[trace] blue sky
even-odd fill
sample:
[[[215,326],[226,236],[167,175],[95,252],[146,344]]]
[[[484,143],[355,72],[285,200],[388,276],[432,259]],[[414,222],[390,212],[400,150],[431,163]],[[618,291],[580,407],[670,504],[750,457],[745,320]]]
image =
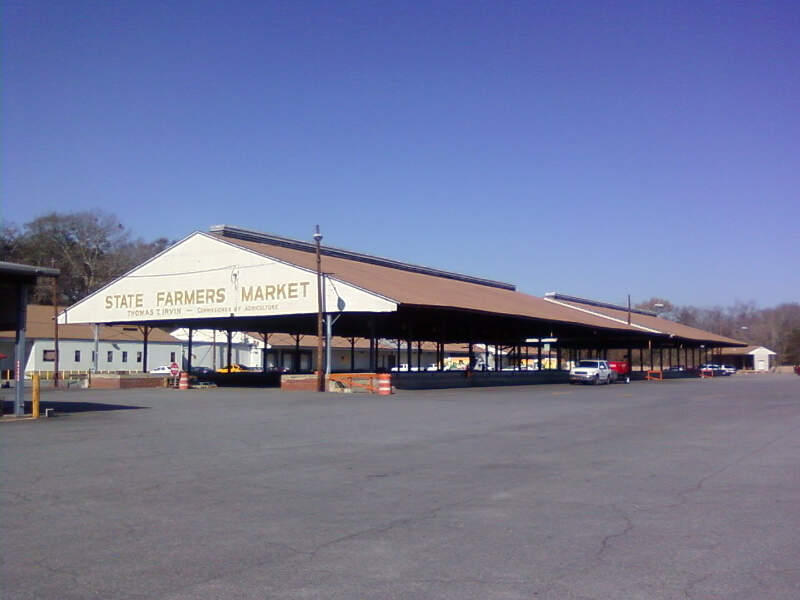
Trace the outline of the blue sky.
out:
[[[2,6],[2,219],[19,225],[48,211],[99,209],[114,213],[138,236],[178,238],[221,222],[309,240],[317,222],[331,245],[516,283],[520,290],[538,295],[553,291],[617,302],[659,295],[679,304],[712,305],[754,300],[762,307],[800,299],[800,2],[301,2],[9,2]]]

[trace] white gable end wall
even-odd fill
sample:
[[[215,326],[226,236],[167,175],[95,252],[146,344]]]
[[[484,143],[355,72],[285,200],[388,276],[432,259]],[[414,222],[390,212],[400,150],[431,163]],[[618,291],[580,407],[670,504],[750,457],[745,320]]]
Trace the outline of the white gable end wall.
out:
[[[59,323],[117,323],[209,318],[224,316],[268,316],[317,313],[316,273],[230,244],[199,232],[194,234],[95,293],[66,310],[59,318]],[[391,300],[334,279],[326,278],[326,311],[337,312],[339,298],[344,301],[344,312],[386,312],[396,310],[397,304]]]
[[[753,356],[753,369],[757,371],[769,371],[774,365],[774,357],[776,353],[764,347],[760,347],[753,350],[749,353]]]

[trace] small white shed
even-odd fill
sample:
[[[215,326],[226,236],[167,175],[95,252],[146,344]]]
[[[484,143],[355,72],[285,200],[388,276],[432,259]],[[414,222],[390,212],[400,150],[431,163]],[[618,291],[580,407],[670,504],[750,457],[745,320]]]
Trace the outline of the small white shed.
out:
[[[726,348],[721,351],[720,360],[723,364],[731,365],[741,370],[747,370],[765,372],[772,370],[775,366],[775,361],[776,353],[766,347],[753,345],[742,348]]]

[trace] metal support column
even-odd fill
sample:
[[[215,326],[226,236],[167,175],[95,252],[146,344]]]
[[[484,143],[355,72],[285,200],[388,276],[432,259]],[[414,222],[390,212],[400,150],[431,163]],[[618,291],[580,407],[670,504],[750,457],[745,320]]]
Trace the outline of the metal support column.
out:
[[[227,363],[228,373],[231,373],[232,359],[232,330],[227,328]]]
[[[143,336],[143,355],[142,372],[147,373],[148,371],[148,342],[150,327],[146,325],[140,328]]]
[[[267,358],[270,347],[269,340],[270,334],[261,330],[260,334],[263,342],[263,347],[261,351],[261,367],[262,373],[268,373],[268,362]]]
[[[377,371],[377,347],[375,327],[375,322],[374,317],[369,319],[370,339],[370,360],[369,369],[372,373]]]
[[[188,351],[186,368],[187,372],[191,374],[192,368],[192,362],[193,340],[193,328],[189,327],[188,330]]]
[[[331,313],[326,313],[325,316],[326,335],[325,340],[325,373],[326,377],[330,375],[332,371],[332,333],[333,319]]]
[[[99,331],[100,325],[96,323],[93,324],[94,342],[94,352],[93,369],[96,374],[99,369]]]
[[[24,416],[24,385],[25,379],[24,375],[26,359],[26,328],[27,308],[28,286],[24,284],[20,283],[18,287],[17,300],[18,304],[17,309],[17,328],[15,338],[15,389],[14,414],[19,417]]]
[[[317,392],[325,392],[325,379],[323,371],[323,314],[325,307],[323,297],[323,278],[321,264],[321,244],[322,236],[320,232],[319,225],[317,225],[313,237],[315,241],[316,255],[317,302],[317,354],[316,358]],[[299,347],[298,349],[297,359],[299,364]]]
[[[538,362],[537,367],[537,371],[541,371],[542,369],[542,346],[541,339],[537,344],[537,360]]]

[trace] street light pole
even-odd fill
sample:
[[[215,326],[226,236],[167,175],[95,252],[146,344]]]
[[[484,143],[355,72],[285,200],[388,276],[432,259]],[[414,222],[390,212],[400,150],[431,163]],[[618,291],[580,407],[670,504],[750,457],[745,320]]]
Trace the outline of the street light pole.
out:
[[[319,225],[316,225],[316,229],[313,237],[316,243],[316,256],[318,303],[317,326],[317,358],[316,362],[317,380],[317,392],[325,392],[325,376],[323,368],[323,286],[321,263],[321,245],[322,235],[319,229]]]

